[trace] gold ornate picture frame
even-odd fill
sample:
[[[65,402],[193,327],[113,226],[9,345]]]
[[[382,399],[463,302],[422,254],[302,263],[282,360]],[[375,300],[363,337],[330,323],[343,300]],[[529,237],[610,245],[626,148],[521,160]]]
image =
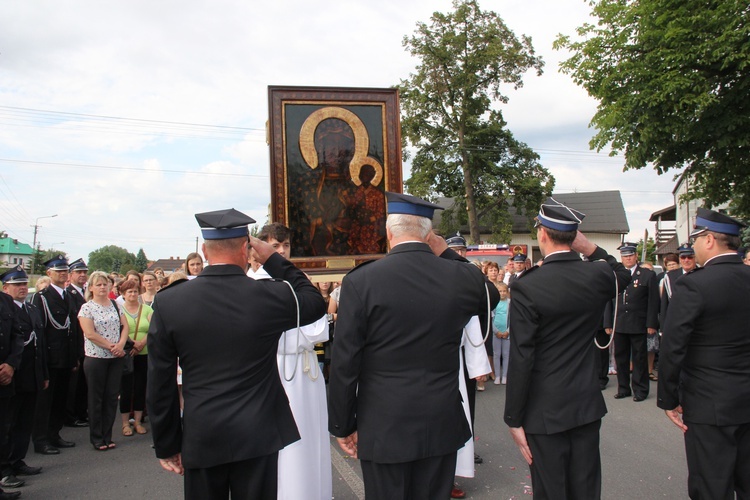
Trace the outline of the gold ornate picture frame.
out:
[[[402,192],[401,145],[398,94],[395,89],[302,87],[270,86],[269,91],[269,142],[271,150],[271,221],[280,222],[292,229],[291,261],[308,272],[325,274],[342,273],[363,261],[381,257],[387,252],[385,233],[385,191]]]

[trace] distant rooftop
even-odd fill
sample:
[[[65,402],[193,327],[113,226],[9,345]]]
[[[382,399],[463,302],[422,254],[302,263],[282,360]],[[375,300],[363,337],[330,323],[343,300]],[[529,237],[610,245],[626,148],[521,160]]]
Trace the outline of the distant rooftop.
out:
[[[585,233],[626,234],[630,231],[622,199],[619,190],[608,191],[565,193],[555,193],[551,196],[559,202],[571,207],[585,214],[585,218],[580,226],[580,230]],[[515,209],[511,207],[511,212],[513,216],[513,226],[512,230],[514,234],[529,234],[529,221],[535,217],[536,213],[525,216],[515,215]],[[448,208],[453,205],[453,198],[440,197],[436,203],[441,206]],[[480,220],[480,233],[488,233],[491,229]],[[433,224],[439,226],[441,211],[436,211]],[[468,233],[468,227],[461,227],[461,233]]]
[[[0,240],[0,254],[33,255],[33,250],[31,246],[25,243],[20,242],[16,239],[8,237],[2,237]]]

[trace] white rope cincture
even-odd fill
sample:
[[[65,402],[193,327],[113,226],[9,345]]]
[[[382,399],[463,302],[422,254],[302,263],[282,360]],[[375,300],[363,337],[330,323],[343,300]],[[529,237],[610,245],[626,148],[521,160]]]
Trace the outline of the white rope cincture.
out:
[[[297,365],[300,352],[300,337],[301,333],[300,322],[300,308],[297,296],[295,290],[289,282],[282,280],[290,289],[294,298],[296,306],[296,335],[297,333],[294,367],[291,377],[287,378],[287,368],[286,357],[284,357],[284,364],[282,372],[285,381],[290,382],[294,379],[297,369]],[[285,330],[282,334],[284,338],[283,341],[285,347],[286,345],[286,335],[287,331]],[[305,371],[309,371],[309,368]],[[315,377],[317,380],[317,375]]]
[[[490,325],[491,323],[491,306],[489,292],[487,282],[484,282],[487,302],[487,322],[485,334],[482,342],[478,344],[474,344],[470,337],[471,336],[466,335],[467,340],[473,347],[478,348],[483,345],[487,340],[489,336],[491,329]]]
[[[619,301],[619,285],[616,272],[613,272],[615,279],[615,286],[616,290],[615,305],[613,315],[613,319],[612,332],[609,336],[609,340],[605,346],[601,346],[598,342],[595,335],[594,342],[597,347],[602,350],[608,349],[613,341],[616,325],[617,316]]]

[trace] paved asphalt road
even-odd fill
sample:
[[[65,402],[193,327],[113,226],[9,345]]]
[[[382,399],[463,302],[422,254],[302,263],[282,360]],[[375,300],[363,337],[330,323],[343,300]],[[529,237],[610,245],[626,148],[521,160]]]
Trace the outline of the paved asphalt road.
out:
[[[20,489],[23,499],[112,499],[123,500],[182,499],[182,481],[180,477],[161,470],[151,448],[150,434],[144,436],[122,437],[118,423],[115,427],[114,438],[118,448],[105,452],[94,451],[88,440],[88,429],[64,428],[62,437],[77,442],[76,448],[61,451],[59,456],[42,456],[30,451],[26,461],[29,465],[45,467],[41,475],[24,478],[27,484]],[[654,404],[656,383],[652,383],[651,394],[645,402],[637,403],[630,399],[614,400],[614,377],[604,394],[609,410],[602,427],[603,498],[617,500],[687,499],[686,489],[687,473],[681,433]],[[484,459],[473,479],[459,479],[459,484],[467,493],[467,498],[479,500],[529,499],[531,487],[528,468],[513,443],[502,420],[505,386],[488,384],[486,391],[477,395],[477,451]],[[333,455],[334,499],[339,500],[352,500],[364,498],[359,463],[343,455],[334,442]]]

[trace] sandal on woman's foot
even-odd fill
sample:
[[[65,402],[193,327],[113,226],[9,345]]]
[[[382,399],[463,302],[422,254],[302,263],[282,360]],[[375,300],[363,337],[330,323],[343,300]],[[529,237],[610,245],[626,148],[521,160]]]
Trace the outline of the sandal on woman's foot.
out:
[[[139,434],[146,434],[148,431],[144,426],[139,423],[136,423],[135,427],[135,431]]]
[[[649,374],[649,379],[652,381],[658,381],[658,377],[653,372]]]
[[[132,436],[133,434],[133,430],[131,426],[129,425],[123,425],[122,430],[122,435],[128,437]]]
[[[95,443],[93,444],[93,448],[97,451],[106,451],[108,448],[106,444],[102,442],[100,443]]]
[[[113,449],[116,448],[116,444],[113,442],[111,442],[107,444],[107,448],[109,449]]]

